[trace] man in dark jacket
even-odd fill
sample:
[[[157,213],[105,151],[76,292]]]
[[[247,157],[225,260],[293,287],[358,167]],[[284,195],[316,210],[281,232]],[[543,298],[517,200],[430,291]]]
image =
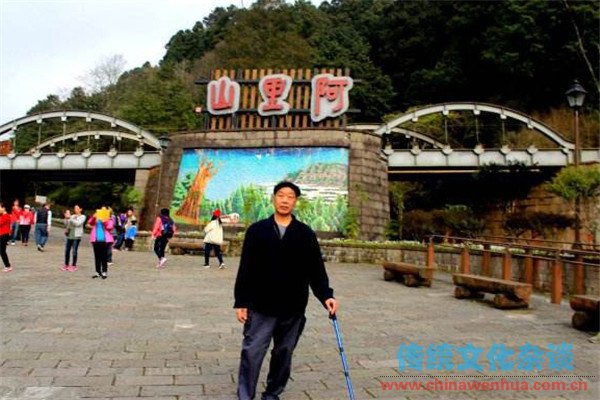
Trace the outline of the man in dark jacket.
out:
[[[237,395],[240,400],[254,399],[262,362],[272,339],[274,343],[272,351],[266,389],[262,395],[261,400],[278,400],[290,376],[292,355],[303,329],[306,320],[304,315],[308,300],[308,287],[330,313],[335,315],[338,305],[330,286],[315,233],[306,225],[295,218],[292,213],[301,191],[294,183],[284,181],[276,185],[273,192],[274,215],[250,226],[246,232],[235,287],[235,307],[237,318],[244,326]]]

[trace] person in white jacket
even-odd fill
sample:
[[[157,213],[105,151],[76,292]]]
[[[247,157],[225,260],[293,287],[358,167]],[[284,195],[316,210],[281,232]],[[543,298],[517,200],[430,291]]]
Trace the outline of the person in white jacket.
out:
[[[204,253],[205,261],[204,268],[210,268],[209,259],[211,251],[214,249],[215,254],[219,262],[219,269],[225,268],[221,251],[221,246],[223,243],[223,231],[222,222],[220,216],[220,210],[218,208],[213,212],[211,222],[204,227],[205,236],[203,241],[204,245]]]

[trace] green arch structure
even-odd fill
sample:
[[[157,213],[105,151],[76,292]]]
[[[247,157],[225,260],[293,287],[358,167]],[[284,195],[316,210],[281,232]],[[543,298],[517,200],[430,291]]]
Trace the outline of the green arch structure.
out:
[[[35,122],[40,124],[46,119],[60,118],[64,122],[69,118],[85,118],[88,123],[94,120],[110,123],[112,127],[120,127],[128,131],[127,139],[134,134],[137,140],[157,149],[161,148],[157,137],[151,133],[134,124],[112,116],[96,112],[73,110],[65,110],[63,111],[57,111],[47,112],[16,119],[0,126],[0,135],[11,131],[15,132],[19,126]],[[67,136],[79,135],[84,136],[85,131],[76,134],[62,135],[50,139],[51,142],[56,142],[67,138]],[[112,135],[107,131],[102,131],[104,136],[125,137],[123,132],[119,132],[115,131]]]

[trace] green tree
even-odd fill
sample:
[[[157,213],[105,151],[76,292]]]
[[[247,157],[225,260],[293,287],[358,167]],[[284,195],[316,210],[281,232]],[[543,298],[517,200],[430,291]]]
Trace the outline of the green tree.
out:
[[[517,200],[526,198],[527,195],[532,187],[544,177],[536,171],[536,169],[517,162],[505,167],[497,164],[491,164],[483,166],[472,176],[472,184],[471,189],[473,194],[471,206],[478,209],[478,211],[483,211],[488,207],[496,207],[505,215],[508,213],[515,211],[515,205]]]
[[[309,65],[314,51],[306,39],[302,35],[294,21],[292,7],[284,4],[274,7],[267,7],[259,2],[248,10],[243,10],[235,14],[232,21],[229,25],[224,39],[216,49],[216,53],[224,68],[280,68]]]
[[[589,69],[581,55],[581,48],[590,59],[597,59],[599,29],[597,8],[592,1],[570,2],[570,11],[560,2],[510,0],[502,2],[449,2],[431,1],[409,2],[387,2],[380,23],[372,29],[379,38],[371,41],[374,50],[371,54],[375,61],[392,79],[397,93],[396,107],[403,110],[412,105],[458,100],[495,102],[523,110],[542,109],[565,102],[561,95],[569,82],[554,77],[585,77],[583,86],[596,87],[591,76],[598,76],[598,62],[593,66],[594,74],[590,74]],[[574,31],[571,17],[577,22],[581,37],[581,46]],[[594,91],[592,103],[597,104],[598,92]]]
[[[137,189],[133,186],[128,186],[122,194],[120,200],[121,205],[127,207],[131,207],[135,208],[139,207],[143,198],[143,194]]]
[[[389,185],[389,190],[390,206],[393,224],[388,228],[393,231],[389,232],[392,239],[401,239],[402,237],[403,218],[405,207],[405,199],[410,191],[415,190],[415,185],[408,182],[391,182]]]
[[[360,121],[380,121],[381,117],[392,108],[392,100],[394,93],[391,79],[376,65],[371,57],[372,51],[367,35],[381,17],[381,6],[374,1],[333,1],[329,7],[323,7],[327,14],[329,20],[324,20],[310,40],[316,51],[314,59],[314,66],[318,68],[323,67],[348,68],[354,79],[360,80],[360,84],[356,84],[351,93],[352,105],[361,110]]]
[[[231,201],[232,205],[232,212],[242,214],[244,210],[244,206],[243,187],[240,187],[235,190]]]
[[[218,7],[213,10],[202,22],[196,22],[192,28],[178,31],[169,41],[165,47],[167,50],[160,64],[167,63],[180,63],[186,61],[194,61],[200,59],[208,52],[214,50],[215,46],[222,40],[233,18],[240,10],[231,4],[228,8]]]
[[[175,185],[175,187],[171,205],[171,208],[176,209],[180,207],[183,200],[187,194],[190,187],[194,178],[194,174],[190,172],[185,175],[182,179],[178,179]]]
[[[29,110],[27,114],[30,115],[51,111],[58,111],[64,109],[64,105],[59,96],[55,94],[49,94],[46,98],[42,100],[38,100],[38,102]]]
[[[157,132],[186,130],[198,125],[198,121],[193,112],[194,101],[191,93],[185,90],[184,83],[177,77],[176,72],[172,65],[166,65],[159,68],[147,65],[122,76],[118,84],[118,106],[115,111],[115,115]]]
[[[91,182],[63,183],[61,182],[51,182],[42,185],[43,191],[49,193],[48,196],[52,203],[65,208],[69,208],[78,203],[84,210],[91,211],[103,205],[111,206],[115,210],[123,210],[130,206],[135,205],[131,203],[139,200],[140,195],[134,187],[125,183]]]
[[[577,229],[580,225],[587,229],[593,236],[595,244],[600,227],[600,169],[597,164],[587,166],[568,166],[560,170],[556,176],[544,186],[546,190],[566,200],[569,204],[575,214],[575,228]]]
[[[213,210],[216,208],[214,203],[210,200],[205,197],[204,197],[200,205],[199,216],[200,221],[209,221],[212,215]]]

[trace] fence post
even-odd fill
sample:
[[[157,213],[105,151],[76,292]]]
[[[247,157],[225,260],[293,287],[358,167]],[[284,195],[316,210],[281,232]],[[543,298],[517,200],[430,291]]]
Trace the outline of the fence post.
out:
[[[427,265],[426,263],[427,268],[434,268],[434,251],[433,238],[430,237],[428,245],[427,260]]]
[[[482,275],[485,276],[490,277],[491,275],[491,254],[490,249],[491,247],[489,243],[485,243],[484,245],[484,249],[482,255]]]
[[[551,296],[551,302],[554,304],[560,304],[562,299],[562,263],[560,259],[559,252],[557,252],[552,267],[552,273]]]
[[[540,281],[540,267],[541,261],[538,257],[534,257],[532,261],[533,267],[533,288],[536,289],[541,289],[543,285]]]
[[[461,273],[465,274],[469,274],[470,272],[470,259],[469,250],[465,243],[463,243],[463,247],[461,255]]]
[[[502,279],[507,280],[511,280],[512,276],[512,262],[510,250],[508,247],[506,247],[503,259],[502,270]]]
[[[574,278],[573,285],[575,295],[580,295],[585,294],[585,286],[584,282],[585,278],[585,273],[583,263],[583,255],[577,255],[573,267],[574,271],[573,272],[573,280]]]
[[[533,260],[532,250],[528,248],[527,250],[526,248],[526,254],[524,260],[524,281],[529,284],[533,284],[534,279],[534,275]]]

